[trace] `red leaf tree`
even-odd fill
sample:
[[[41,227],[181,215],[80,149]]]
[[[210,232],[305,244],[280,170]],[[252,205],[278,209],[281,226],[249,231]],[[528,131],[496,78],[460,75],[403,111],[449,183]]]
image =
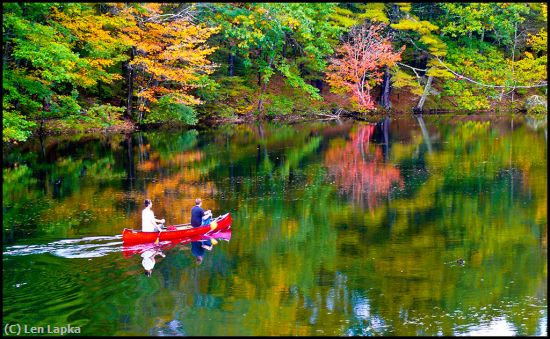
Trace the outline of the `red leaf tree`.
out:
[[[331,59],[331,63],[328,69],[327,80],[330,85],[333,92],[338,93],[348,93],[352,94],[352,100],[358,105],[360,109],[369,110],[374,108],[374,101],[371,95],[371,90],[378,84],[382,83],[383,71],[385,66],[391,67],[401,59],[401,54],[405,48],[405,45],[398,51],[394,51],[391,41],[391,36],[387,34],[383,36],[387,25],[382,23],[378,24],[366,25],[354,27],[350,32],[348,39],[337,49],[335,57]]]

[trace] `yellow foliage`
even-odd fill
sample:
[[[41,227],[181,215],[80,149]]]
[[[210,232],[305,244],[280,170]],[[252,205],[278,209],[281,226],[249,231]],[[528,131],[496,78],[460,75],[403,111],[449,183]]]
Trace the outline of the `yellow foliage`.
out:
[[[417,95],[422,95],[423,91],[422,87],[415,78],[415,77],[399,69],[396,69],[392,76],[392,83],[395,88],[403,88],[408,87],[411,93]]]
[[[361,13],[359,17],[363,19],[370,19],[390,24],[389,23],[390,21],[385,12],[385,3],[367,3],[358,7],[366,11],[362,15]]]
[[[149,17],[162,13],[160,7],[156,5],[142,6],[149,11],[140,14],[145,24],[126,30],[127,36],[139,52],[130,63],[140,71],[136,80],[139,90],[137,96],[154,104],[162,95],[171,94],[176,101],[188,105],[195,105],[201,102],[187,92],[198,85],[196,84],[202,74],[211,74],[216,67],[206,58],[215,51],[217,47],[210,47],[205,45],[208,38],[219,31],[220,27],[207,27],[203,24],[197,24],[181,19],[159,23],[155,22],[146,22]],[[237,20],[250,20],[244,16],[238,16]],[[151,86],[151,80],[158,85]]]
[[[160,3],[142,3],[141,6],[142,7],[145,9],[146,9],[151,13],[156,14],[160,14],[162,13],[161,8],[160,8],[162,4]]]
[[[433,67],[426,72],[426,75],[436,77],[444,78],[448,78],[450,79],[455,78],[455,75],[445,69]]]
[[[391,27],[400,30],[410,30],[415,31],[423,35],[431,33],[433,31],[438,29],[438,26],[434,25],[427,21],[420,21],[413,19],[407,18],[402,20],[396,24],[392,24]]]
[[[547,31],[543,27],[536,35],[528,34],[529,37],[527,41],[529,45],[531,45],[533,50],[536,52],[541,51],[547,50]]]
[[[396,5],[398,5],[400,9],[401,10],[405,12],[410,12],[410,11],[412,7],[412,3],[396,3]]]

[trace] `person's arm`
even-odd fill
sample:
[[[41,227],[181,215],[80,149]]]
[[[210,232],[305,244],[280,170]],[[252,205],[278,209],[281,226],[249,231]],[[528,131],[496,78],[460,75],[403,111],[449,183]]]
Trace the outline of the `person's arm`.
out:
[[[152,217],[155,223],[164,223],[165,221],[165,219],[155,219],[157,218],[153,215],[155,214],[152,214]]]
[[[166,219],[156,219],[153,214],[154,225],[155,223],[155,227],[160,233],[162,230],[161,226],[160,224],[161,224],[164,224],[165,220]],[[159,225],[156,223],[160,223]]]

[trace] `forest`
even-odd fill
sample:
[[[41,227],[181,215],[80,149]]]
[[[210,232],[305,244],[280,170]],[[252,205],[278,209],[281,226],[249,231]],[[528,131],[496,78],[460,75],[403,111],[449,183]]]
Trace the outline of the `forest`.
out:
[[[547,5],[543,3],[72,3],[12,3],[3,3],[3,110],[2,117],[3,143],[23,142],[39,130],[61,131],[114,130],[146,126],[207,124],[214,121],[247,121],[296,117],[329,117],[343,114],[362,116],[384,112],[422,112],[428,109],[473,112],[517,112],[546,115],[547,108]]]

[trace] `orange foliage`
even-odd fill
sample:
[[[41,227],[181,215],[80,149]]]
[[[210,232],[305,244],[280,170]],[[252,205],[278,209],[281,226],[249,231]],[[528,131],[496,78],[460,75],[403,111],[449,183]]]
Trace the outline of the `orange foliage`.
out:
[[[223,213],[215,203],[208,200],[208,196],[214,195],[217,190],[215,184],[211,182],[205,182],[201,181],[202,172],[200,168],[190,166],[204,158],[202,151],[192,150],[181,153],[175,153],[167,158],[162,158],[159,153],[151,149],[150,144],[146,144],[139,147],[141,154],[147,153],[148,160],[139,160],[138,170],[149,173],[145,176],[154,178],[146,186],[142,196],[136,197],[135,201],[141,201],[147,198],[152,199],[155,203],[154,212],[157,217],[166,219],[167,224],[189,223],[190,210],[193,206],[195,198],[199,197],[203,198],[204,206],[216,213]],[[134,228],[139,228],[141,221],[141,210],[137,210],[128,223]],[[167,167],[176,168],[181,168],[181,170],[175,171],[169,175],[164,175],[162,169]]]
[[[77,14],[73,13],[65,13],[59,10],[54,6],[51,7],[52,17],[60,23],[72,33],[76,39],[72,43],[81,54],[81,61],[76,66],[78,76],[75,80],[78,84],[84,87],[88,87],[94,85],[99,81],[109,84],[122,78],[120,74],[108,72],[108,68],[119,62],[127,59],[125,52],[129,46],[128,41],[122,31],[123,29],[132,25],[132,23],[124,18],[116,15],[108,14],[97,14],[93,5],[88,6],[83,6],[82,11]]]
[[[199,162],[203,157],[203,153],[200,151],[187,151],[187,152],[172,154],[165,159],[161,159],[159,154],[154,153],[149,155],[149,159],[141,161],[138,165],[138,169],[145,171],[159,170],[168,166],[172,167],[174,166],[183,167],[191,163],[195,162]],[[150,149],[149,145],[147,143],[146,147],[140,147],[140,151],[143,153],[145,149]]]
[[[202,75],[211,74],[214,70],[214,65],[206,58],[216,50],[204,44],[210,36],[218,31],[218,28],[207,27],[202,24],[194,25],[189,18],[175,16],[169,16],[165,12],[165,18],[172,18],[160,20],[163,13],[158,3],[146,3],[140,5],[144,11],[137,11],[132,7],[126,8],[126,14],[134,17],[138,25],[132,27],[128,27],[125,31],[137,52],[130,65],[139,71],[136,80],[138,91],[137,95],[146,103],[156,102],[159,98],[167,94],[172,94],[176,103],[191,105],[200,103],[199,99],[189,94],[190,89],[200,87],[199,82]],[[179,4],[170,4],[174,6]]]

